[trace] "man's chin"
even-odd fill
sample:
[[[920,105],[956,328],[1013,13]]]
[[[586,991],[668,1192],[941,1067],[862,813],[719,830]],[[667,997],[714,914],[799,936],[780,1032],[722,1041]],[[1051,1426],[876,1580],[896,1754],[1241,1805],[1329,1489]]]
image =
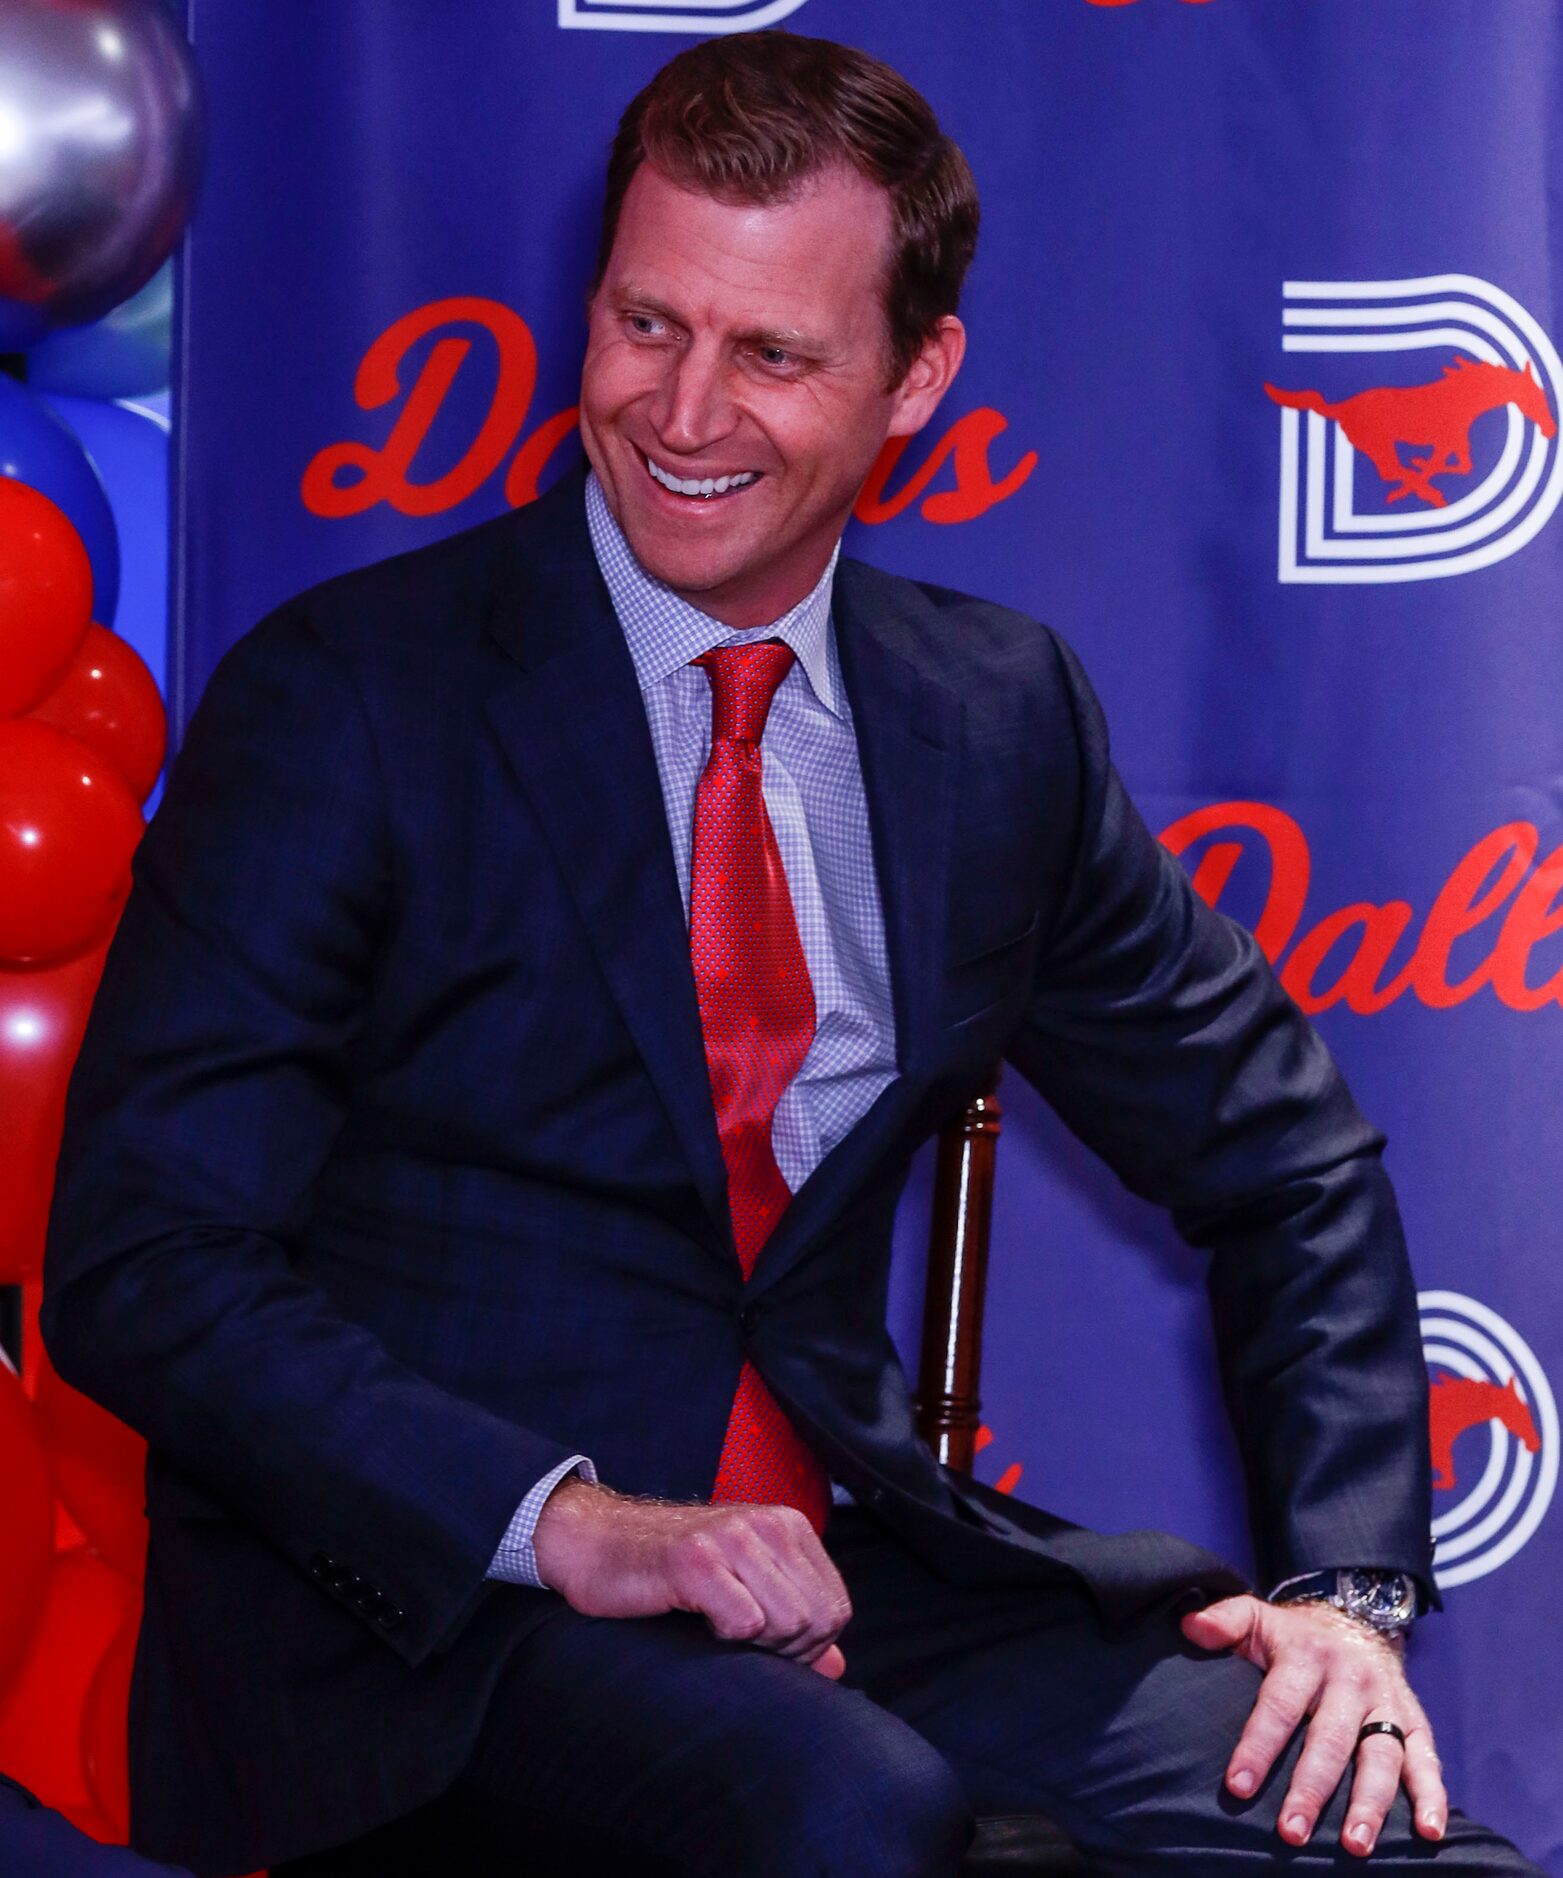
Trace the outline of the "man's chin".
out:
[[[728,587],[739,570],[738,566],[711,556],[682,553],[653,539],[637,538],[636,532],[625,530],[626,540],[645,573],[699,607],[703,596],[715,597]]]

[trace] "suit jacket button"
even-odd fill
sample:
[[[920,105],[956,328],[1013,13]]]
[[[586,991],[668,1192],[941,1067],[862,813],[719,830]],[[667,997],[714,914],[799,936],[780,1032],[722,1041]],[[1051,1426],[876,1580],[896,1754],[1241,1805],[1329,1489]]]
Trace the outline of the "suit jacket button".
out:
[[[759,1313],[757,1305],[753,1303],[745,1303],[740,1308],[738,1315],[739,1328],[745,1336],[753,1334],[757,1326]]]

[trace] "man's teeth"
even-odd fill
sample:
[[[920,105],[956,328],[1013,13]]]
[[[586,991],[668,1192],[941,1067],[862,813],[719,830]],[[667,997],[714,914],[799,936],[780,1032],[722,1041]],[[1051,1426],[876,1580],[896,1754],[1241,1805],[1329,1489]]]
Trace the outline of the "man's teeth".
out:
[[[645,459],[651,477],[671,492],[686,496],[707,498],[744,487],[757,480],[757,472],[745,472],[713,479],[681,479],[660,468],[648,455]]]

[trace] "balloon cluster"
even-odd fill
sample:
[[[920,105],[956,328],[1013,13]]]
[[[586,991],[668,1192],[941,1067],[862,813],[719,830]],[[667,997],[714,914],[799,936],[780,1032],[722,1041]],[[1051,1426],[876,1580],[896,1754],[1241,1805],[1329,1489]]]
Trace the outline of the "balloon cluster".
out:
[[[173,298],[172,257],[196,197],[203,140],[200,87],[195,65],[170,6],[157,0],[4,0],[0,48],[0,355],[10,355],[25,383],[0,374],[0,473],[51,495],[80,531],[93,564],[97,619],[135,647],[161,679],[166,631],[167,414]]]
[[[22,1285],[29,1319],[36,1323],[37,1283],[69,1075],[129,880],[131,858],[143,828],[141,807],[161,771],[166,736],[162,701],[150,672],[132,649],[92,619],[92,567],[80,534],[57,504],[27,484],[0,478],[0,1113],[0,1282]],[[124,1722],[144,1544],[141,1443],[131,1432],[66,1385],[50,1366],[35,1333],[26,1337],[26,1384],[7,1366],[0,1374],[0,1765],[97,1837],[122,1839],[128,1823]]]
[[[22,1373],[0,1353],[0,1767],[100,1840],[124,1840],[128,1827],[125,1722],[145,1547],[142,1441],[56,1375],[37,1335],[38,1278],[69,1076],[130,878],[130,862],[163,764],[166,728],[160,689],[166,622],[167,418],[172,255],[195,197],[201,138],[199,89],[189,48],[162,0],[5,0],[0,53],[0,354],[13,355],[0,379],[0,1117],[0,1285],[22,1288]]]

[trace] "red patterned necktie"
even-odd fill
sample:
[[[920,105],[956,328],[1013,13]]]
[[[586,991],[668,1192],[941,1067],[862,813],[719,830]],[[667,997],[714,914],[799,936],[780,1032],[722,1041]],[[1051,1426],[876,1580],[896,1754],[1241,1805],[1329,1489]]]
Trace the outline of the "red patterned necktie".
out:
[[[775,641],[716,648],[693,661],[708,673],[713,707],[711,751],[696,796],[690,895],[691,952],[715,1112],[728,1179],[729,1204],[738,1256],[745,1279],[792,1197],[773,1154],[772,1120],[776,1105],[806,1057],[815,1030],[814,996],[784,870],[761,788],[761,737],[774,694],[795,660],[791,648]],[[792,1504],[821,1532],[830,1503],[827,1473],[785,1415],[751,1364],[743,1362],[712,1499]]]

